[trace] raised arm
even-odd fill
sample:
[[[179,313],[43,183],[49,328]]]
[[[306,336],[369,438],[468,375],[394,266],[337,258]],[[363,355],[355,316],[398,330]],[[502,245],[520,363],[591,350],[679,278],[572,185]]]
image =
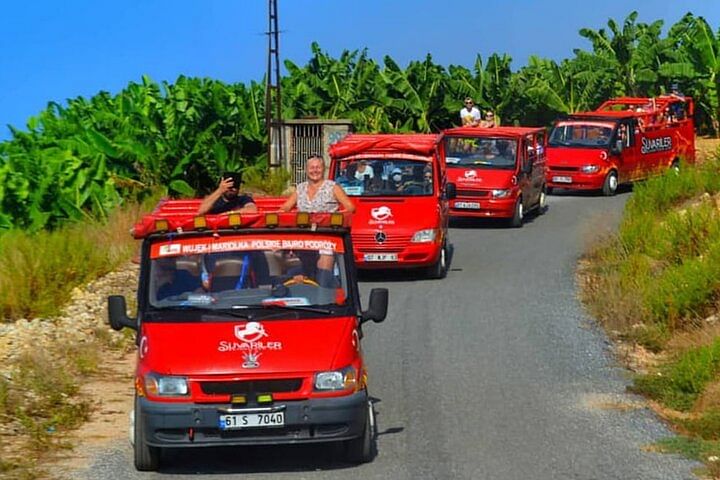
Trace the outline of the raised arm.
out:
[[[198,207],[197,215],[203,215],[207,213],[221,196],[233,186],[233,178],[225,178],[220,181],[218,188],[204,198],[199,208]]]

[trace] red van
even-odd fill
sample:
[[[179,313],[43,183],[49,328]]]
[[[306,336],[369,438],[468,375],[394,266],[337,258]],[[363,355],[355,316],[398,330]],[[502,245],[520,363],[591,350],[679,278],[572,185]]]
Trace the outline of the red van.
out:
[[[416,267],[425,267],[430,278],[444,278],[448,267],[448,208],[445,173],[437,148],[437,135],[425,134],[376,134],[368,135],[352,134],[330,147],[330,177],[340,185],[357,206],[352,223],[352,233],[356,266],[361,269]]]
[[[138,348],[132,433],[135,467],[143,471],[158,469],[164,448],[343,442],[348,461],[365,462],[373,457],[375,423],[367,387],[368,377],[361,348],[362,330],[365,321],[382,322],[387,314],[388,290],[372,289],[368,309],[361,310],[348,217],[344,214],[273,213],[279,202],[272,200],[257,200],[261,213],[194,216],[201,201],[163,201],[153,213],[144,216],[134,229],[134,237],[143,239],[136,318],[128,318],[124,296],[108,297],[109,320],[113,329],[135,329]]]
[[[526,213],[533,210],[543,214],[546,208],[545,183],[546,158],[545,153],[546,133],[544,128],[508,127],[485,128],[477,127],[461,127],[444,130],[440,144],[442,156],[447,169],[448,181],[453,183],[456,196],[450,203],[450,216],[455,217],[498,218],[508,219],[512,227],[521,227]]]
[[[600,190],[606,196],[614,195],[619,184],[645,179],[671,169],[679,169],[682,163],[692,164],[695,160],[694,104],[690,97],[662,96],[654,98],[622,97],[606,101],[596,111],[576,113],[557,120],[548,140],[548,170],[546,176],[548,191],[558,187],[579,190]]]

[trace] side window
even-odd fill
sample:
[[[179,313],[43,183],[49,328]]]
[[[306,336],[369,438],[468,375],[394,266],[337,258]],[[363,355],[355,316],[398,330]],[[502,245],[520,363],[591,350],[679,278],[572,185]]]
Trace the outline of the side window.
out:
[[[530,164],[534,164],[536,160],[537,156],[537,151],[535,143],[534,135],[527,135],[525,138],[527,157]]]

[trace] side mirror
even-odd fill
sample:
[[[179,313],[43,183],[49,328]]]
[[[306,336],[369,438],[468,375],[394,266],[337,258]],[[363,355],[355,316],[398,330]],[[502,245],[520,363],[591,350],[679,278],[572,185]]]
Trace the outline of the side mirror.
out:
[[[453,183],[447,183],[445,187],[445,192],[446,196],[448,199],[452,199],[456,198],[457,195],[456,190],[456,185]]]
[[[361,321],[364,322],[372,320],[377,323],[384,321],[387,314],[389,292],[387,288],[375,288],[370,291],[369,308],[361,314]]]
[[[108,297],[108,314],[110,326],[115,330],[119,331],[126,327],[136,330],[138,329],[137,320],[127,316],[127,310],[125,296],[113,295]]]

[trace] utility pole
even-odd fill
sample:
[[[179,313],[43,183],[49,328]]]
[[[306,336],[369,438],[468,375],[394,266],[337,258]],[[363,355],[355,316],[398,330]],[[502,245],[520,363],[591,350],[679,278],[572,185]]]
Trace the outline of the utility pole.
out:
[[[266,83],[265,121],[268,138],[268,163],[271,168],[276,168],[282,165],[284,160],[284,152],[283,145],[281,92],[280,79],[279,42],[277,7],[277,0],[268,0],[269,25],[267,33],[268,37],[268,49]]]

